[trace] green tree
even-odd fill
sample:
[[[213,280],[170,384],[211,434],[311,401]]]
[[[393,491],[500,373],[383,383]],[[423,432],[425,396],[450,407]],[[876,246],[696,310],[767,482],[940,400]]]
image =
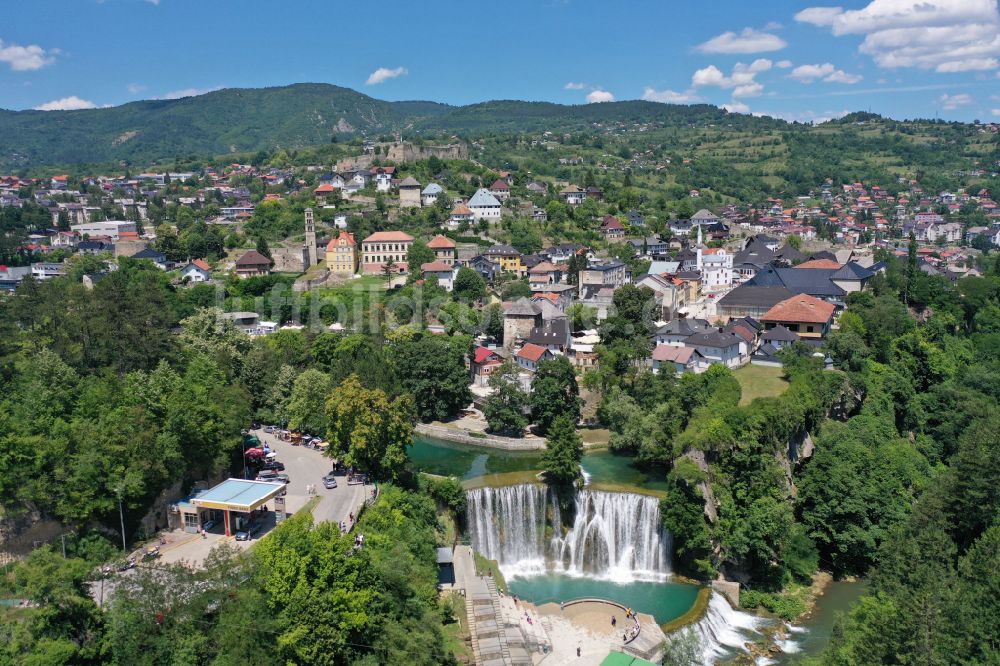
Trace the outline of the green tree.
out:
[[[418,279],[422,276],[421,266],[426,263],[432,263],[435,259],[435,253],[427,245],[427,243],[420,239],[416,239],[410,246],[407,253],[407,263],[410,281]]]
[[[582,403],[574,370],[568,359],[564,356],[540,362],[532,381],[532,390],[529,402],[531,407],[532,419],[540,435],[545,435],[558,416],[567,416],[574,424],[579,420]]]
[[[528,407],[528,397],[520,386],[517,367],[509,359],[490,375],[489,386],[494,390],[484,401],[484,414],[491,432],[514,437],[521,437],[528,422],[525,413]]]
[[[542,466],[547,481],[553,484],[566,486],[574,483],[582,477],[580,464],[583,456],[583,445],[582,440],[576,430],[575,422],[570,416],[562,415],[555,418],[548,430],[546,448],[542,458]]]
[[[676,460],[673,468],[667,477],[668,487],[666,496],[661,501],[660,508],[664,526],[673,534],[675,553],[675,563],[679,571],[700,578],[710,577],[715,572],[711,559],[713,546],[710,529],[705,517],[705,499],[700,488],[707,480],[707,476],[691,459],[683,457]]]
[[[351,375],[334,390],[327,401],[328,440],[332,443],[326,454],[341,458],[345,464],[363,469],[377,479],[395,479],[402,473],[406,458],[406,449],[412,442],[414,412],[412,399],[406,394],[390,400],[384,391],[377,389],[365,389],[356,375]]]
[[[288,420],[288,428],[309,433],[324,433],[327,429],[326,412],[325,407],[327,399],[333,388],[333,383],[329,375],[318,370],[310,368],[304,371],[296,378],[288,400],[283,410]]]
[[[477,272],[469,267],[463,266],[459,270],[456,276],[453,289],[453,293],[456,297],[473,301],[477,301],[485,297],[486,293],[486,283],[484,278]]]
[[[465,358],[471,347],[471,340],[464,336],[420,335],[413,340],[396,344],[394,348],[394,360],[402,386],[413,398],[418,418],[426,422],[445,419],[454,415],[471,404],[473,397],[469,389],[469,376],[465,366]]]

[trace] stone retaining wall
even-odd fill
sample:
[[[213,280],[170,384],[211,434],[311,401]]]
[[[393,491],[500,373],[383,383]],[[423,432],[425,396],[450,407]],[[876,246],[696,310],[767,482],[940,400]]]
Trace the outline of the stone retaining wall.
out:
[[[481,447],[517,451],[543,450],[546,446],[546,439],[537,437],[525,438],[511,438],[488,435],[480,436],[473,436],[469,431],[426,424],[416,424],[415,433],[446,441],[472,445]]]

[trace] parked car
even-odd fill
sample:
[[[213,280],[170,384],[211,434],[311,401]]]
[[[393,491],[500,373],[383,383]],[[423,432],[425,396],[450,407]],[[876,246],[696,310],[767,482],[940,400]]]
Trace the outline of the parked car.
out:
[[[246,541],[260,532],[261,526],[260,524],[255,522],[250,524],[247,528],[236,533],[235,537],[237,541]]]
[[[202,528],[206,531],[211,530],[215,525],[215,521],[213,520],[207,520],[209,521],[205,521],[202,525]]]
[[[337,481],[332,472],[323,477],[322,481],[325,488],[328,489],[337,488]]]
[[[278,477],[278,472],[274,470],[263,470],[259,472],[255,480],[260,481],[273,481]]]
[[[288,474],[284,473],[279,473],[274,477],[274,481],[278,481],[286,484],[290,484],[290,478]]]
[[[263,464],[261,468],[263,470],[269,470],[279,472],[285,471],[285,465],[279,461],[271,460]]]
[[[264,427],[264,429],[263,429],[265,433],[271,434],[275,433],[277,429],[274,425],[269,425]]]

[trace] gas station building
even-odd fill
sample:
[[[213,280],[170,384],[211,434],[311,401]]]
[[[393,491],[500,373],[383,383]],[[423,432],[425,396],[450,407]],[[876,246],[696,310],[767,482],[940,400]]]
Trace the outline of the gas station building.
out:
[[[226,537],[242,529],[255,519],[260,508],[280,494],[285,488],[284,484],[230,478],[208,490],[204,490],[175,505],[180,516],[182,530],[196,532],[207,520],[213,520],[224,525]]]

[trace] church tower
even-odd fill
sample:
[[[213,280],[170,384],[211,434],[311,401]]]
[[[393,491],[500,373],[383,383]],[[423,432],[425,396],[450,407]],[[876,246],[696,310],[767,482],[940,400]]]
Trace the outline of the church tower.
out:
[[[308,264],[306,268],[316,265],[318,261],[316,235],[312,208],[307,208],[305,211],[305,247]]]

